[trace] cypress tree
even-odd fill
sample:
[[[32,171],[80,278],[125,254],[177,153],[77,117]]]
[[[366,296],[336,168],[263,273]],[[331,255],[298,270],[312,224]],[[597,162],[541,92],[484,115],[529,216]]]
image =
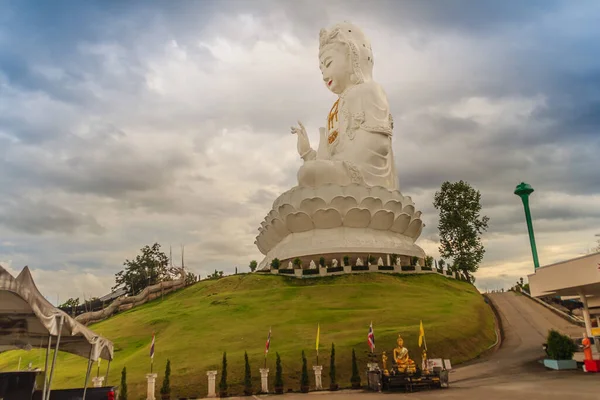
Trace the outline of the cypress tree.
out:
[[[247,352],[245,352],[245,367],[244,388],[244,392],[246,396],[248,396],[252,395],[252,385],[251,372]]]
[[[220,397],[227,397],[227,388],[228,390],[227,381],[227,365],[226,352],[223,353],[222,366],[222,371],[221,378],[219,386],[220,393]]]
[[[335,348],[333,342],[332,344],[330,360],[330,390],[334,391],[338,389],[338,385],[336,381],[336,376],[335,355]]]
[[[355,354],[355,350],[353,348],[352,353],[352,373],[351,380],[352,388],[354,389],[358,389],[362,386],[360,385],[361,381],[360,375],[358,369],[357,362]]]
[[[126,371],[126,367],[124,367],[122,371],[119,395],[119,400],[127,400],[127,386]]]

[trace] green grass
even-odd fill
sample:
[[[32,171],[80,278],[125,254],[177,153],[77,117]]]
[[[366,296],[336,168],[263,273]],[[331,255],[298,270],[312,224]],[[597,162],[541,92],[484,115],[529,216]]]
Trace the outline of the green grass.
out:
[[[259,368],[263,366],[265,341],[270,326],[272,330],[271,350],[267,359],[271,386],[275,376],[275,352],[279,352],[282,358],[285,388],[299,389],[302,350],[306,351],[310,369],[316,362],[315,341],[317,322],[321,328],[319,362],[324,366],[323,377],[324,387],[328,387],[329,353],[332,341],[336,345],[337,377],[341,387],[350,386],[352,348],[356,349],[363,384],[368,352],[367,337],[369,322],[373,322],[378,353],[393,350],[398,333],[402,335],[413,359],[420,364],[420,354],[417,347],[419,320],[423,319],[430,358],[450,358],[454,365],[476,357],[495,341],[493,313],[475,288],[467,283],[435,275],[396,275],[371,273],[302,280],[272,275],[236,275],[213,281],[203,281],[185,289],[91,326],[93,330],[112,340],[115,345],[115,359],[111,365],[109,384],[119,384],[121,369],[126,365],[130,399],[143,399],[145,388],[145,374],[150,371],[149,348],[152,332],[156,331],[156,347],[154,371],[158,373],[157,392],[161,385],[167,358],[171,359],[171,377],[172,397],[205,396],[207,389],[206,370],[219,369],[218,385],[222,353],[227,350],[230,393],[241,394],[243,389],[244,351],[249,354],[255,391],[260,388]],[[55,382],[57,388],[81,387],[84,382],[87,360],[59,352]],[[0,370],[16,369],[20,355],[23,367],[30,363],[43,368],[44,358],[41,351],[34,350],[30,352],[16,351],[0,354]],[[102,362],[101,374],[105,373],[106,362]]]

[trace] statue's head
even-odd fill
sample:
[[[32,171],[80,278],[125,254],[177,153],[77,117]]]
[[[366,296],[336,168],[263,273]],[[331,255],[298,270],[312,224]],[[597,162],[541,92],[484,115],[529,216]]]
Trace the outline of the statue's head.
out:
[[[329,90],[340,95],[345,90],[353,86],[372,80],[373,57],[370,43],[361,30],[356,26],[348,22],[344,22],[334,26],[331,30],[321,29],[320,34],[319,60],[324,82]]]
[[[399,335],[397,341],[397,343],[399,347],[403,347],[403,340],[400,334]]]

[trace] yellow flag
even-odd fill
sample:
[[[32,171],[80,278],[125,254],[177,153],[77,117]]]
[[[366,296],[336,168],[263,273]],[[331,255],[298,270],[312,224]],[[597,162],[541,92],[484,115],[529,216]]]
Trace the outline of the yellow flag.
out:
[[[423,325],[421,320],[420,323],[420,329],[418,343],[419,347],[421,347],[423,343],[425,332],[424,334],[424,330]]]
[[[319,345],[320,328],[320,327],[319,323],[318,325],[316,341],[316,349],[318,353]]]

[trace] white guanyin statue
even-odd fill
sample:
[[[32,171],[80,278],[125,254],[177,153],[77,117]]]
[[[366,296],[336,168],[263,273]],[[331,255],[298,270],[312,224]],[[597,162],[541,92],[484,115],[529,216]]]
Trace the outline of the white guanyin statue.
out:
[[[362,266],[364,265],[363,262],[360,257],[358,259],[357,257],[356,264],[354,265],[358,266]]]
[[[292,261],[289,261],[288,264],[288,269],[293,269],[293,265]]]
[[[383,262],[383,260],[380,256],[377,263],[378,266],[382,266],[384,265]]]
[[[374,60],[370,43],[359,28],[349,23],[342,23],[335,26],[329,31],[321,29],[320,36],[319,61],[324,83],[328,89],[338,96],[327,117],[327,127],[320,128],[320,142],[317,150],[311,148],[306,130],[300,121],[298,127],[292,127],[292,133],[297,134],[297,149],[304,162],[298,173],[299,186],[316,187],[326,184],[334,184],[345,186],[353,183],[371,186],[380,186],[393,190],[398,188],[392,148],[392,129],[393,125],[386,94],[381,86],[372,79]]]
[[[315,263],[314,260],[311,260],[309,266],[310,269],[315,269],[317,268]]]
[[[337,259],[334,258],[332,261],[332,267],[334,268],[338,267],[338,263]]]
[[[307,133],[302,123],[290,130],[296,137],[297,150],[304,162],[297,173],[298,185],[281,194],[274,202],[272,208],[261,223],[255,244],[265,257],[259,265],[260,269],[267,269],[274,258],[287,262],[299,257],[325,258],[327,262],[350,255],[368,260],[369,255],[380,258],[392,254],[422,258],[426,255],[415,242],[420,235],[424,225],[412,199],[400,193],[392,146],[393,123],[386,94],[382,87],[373,80],[374,58],[370,43],[360,28],[347,21],[326,29],[322,29],[319,36],[319,63],[323,81],[327,89],[337,96],[320,130],[320,140],[317,148],[312,148]],[[359,258],[356,265],[363,265],[363,261]]]

